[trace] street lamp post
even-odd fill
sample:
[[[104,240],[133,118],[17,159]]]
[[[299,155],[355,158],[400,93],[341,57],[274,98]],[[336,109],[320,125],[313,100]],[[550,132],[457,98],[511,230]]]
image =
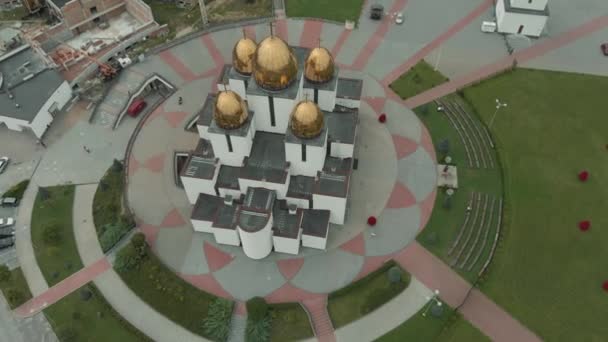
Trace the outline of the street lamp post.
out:
[[[425,310],[422,314],[423,317],[426,317],[426,315],[430,307],[434,304],[435,304],[439,307],[440,307],[444,304],[438,299],[438,297],[440,293],[438,289],[434,290],[432,298],[427,296],[426,299],[428,302],[428,304]]]
[[[489,128],[491,128],[495,119],[496,116],[500,108],[506,107],[509,105],[506,103],[504,103],[499,100],[500,99],[495,99],[496,105],[496,109],[489,124]]]

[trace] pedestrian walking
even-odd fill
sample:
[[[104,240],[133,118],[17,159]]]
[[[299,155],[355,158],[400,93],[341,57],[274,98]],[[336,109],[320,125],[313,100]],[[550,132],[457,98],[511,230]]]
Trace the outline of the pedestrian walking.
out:
[[[86,153],[90,153],[90,149],[86,146],[83,146],[83,148]]]

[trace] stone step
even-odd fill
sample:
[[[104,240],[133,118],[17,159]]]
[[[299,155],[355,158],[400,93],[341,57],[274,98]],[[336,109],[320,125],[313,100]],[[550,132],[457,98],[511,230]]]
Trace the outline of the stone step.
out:
[[[245,316],[234,314],[231,321],[230,332],[228,342],[245,342],[245,337],[247,317]]]

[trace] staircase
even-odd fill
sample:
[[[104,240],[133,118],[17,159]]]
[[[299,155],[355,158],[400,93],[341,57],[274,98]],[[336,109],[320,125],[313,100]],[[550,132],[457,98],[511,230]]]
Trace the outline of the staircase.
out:
[[[230,331],[229,337],[227,341],[230,342],[244,342],[245,340],[246,325],[247,321],[247,316],[233,314],[231,322]]]
[[[325,297],[302,301],[303,304],[309,315],[315,335],[319,342],[335,342],[336,340],[332,323],[327,310],[327,298]]]

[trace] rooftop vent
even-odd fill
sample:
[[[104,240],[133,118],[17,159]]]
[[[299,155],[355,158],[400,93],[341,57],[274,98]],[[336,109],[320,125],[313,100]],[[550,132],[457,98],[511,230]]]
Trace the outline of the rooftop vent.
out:
[[[19,103],[15,103],[15,107],[17,108],[21,108],[20,107]]]
[[[297,206],[294,204],[289,204],[288,207],[289,214],[292,215],[296,214],[297,210]]]
[[[224,204],[230,206],[232,205],[233,200],[232,195],[227,194],[224,198]]]
[[[29,74],[24,77],[23,76],[23,81],[26,81],[31,79],[35,76],[33,75],[35,74],[31,73]]]

